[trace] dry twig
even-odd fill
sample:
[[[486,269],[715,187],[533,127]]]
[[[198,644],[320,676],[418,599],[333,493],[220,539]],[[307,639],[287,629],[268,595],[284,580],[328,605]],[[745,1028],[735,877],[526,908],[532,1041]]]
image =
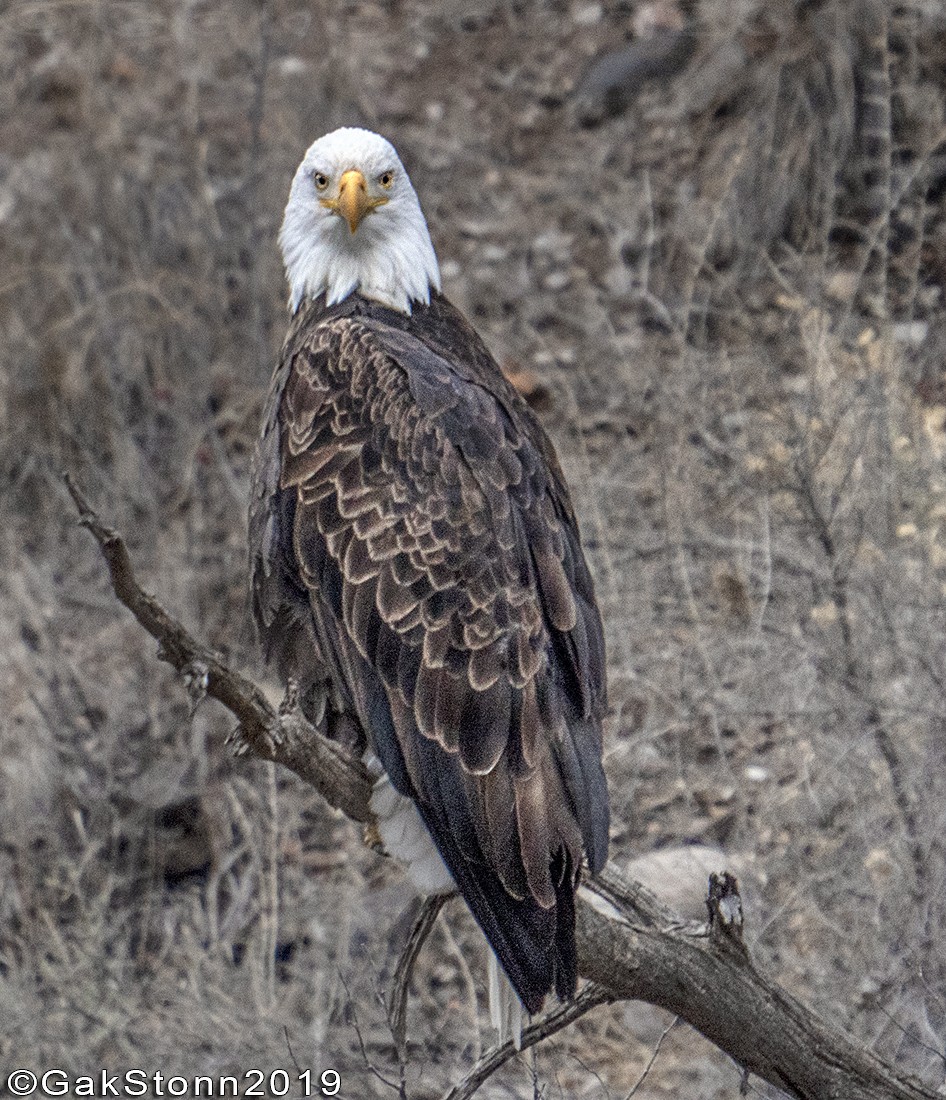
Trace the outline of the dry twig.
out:
[[[610,990],[594,984],[588,984],[571,1001],[558,1005],[541,1016],[522,1033],[521,1047],[518,1051],[511,1040],[486,1052],[477,1062],[462,1080],[445,1093],[440,1100],[469,1100],[489,1077],[514,1056],[571,1025],[588,1012],[602,1004],[612,1003],[618,999]]]
[[[410,935],[396,967],[392,991],[387,1009],[392,1033],[401,1059],[406,1056],[406,1016],[409,986],[415,963],[421,948],[432,930],[439,914],[447,900],[447,895],[437,894],[425,899],[412,928]]]

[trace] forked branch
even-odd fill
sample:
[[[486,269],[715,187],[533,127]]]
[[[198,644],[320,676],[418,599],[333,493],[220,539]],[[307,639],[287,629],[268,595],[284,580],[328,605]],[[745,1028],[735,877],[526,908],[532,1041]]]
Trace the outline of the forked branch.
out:
[[[935,1092],[901,1076],[868,1049],[825,1022],[757,970],[742,939],[741,904],[733,876],[715,875],[708,902],[710,920],[706,926],[685,926],[643,888],[626,880],[611,865],[578,893],[577,936],[580,974],[593,982],[572,1003],[552,1008],[523,1033],[524,1048],[565,1027],[596,1005],[633,998],[667,1009],[697,1029],[745,1070],[804,1100],[935,1100]],[[159,645],[158,656],[231,711],[241,723],[235,741],[239,750],[285,765],[309,782],[333,805],[358,822],[370,822],[370,781],[364,766],[309,723],[297,706],[276,710],[254,683],[228,667],[213,650],[199,642],[139,584],[122,535],[104,525],[70,476],[65,480],[78,510],[80,523],[94,535],[106,562],[115,594]],[[502,1048],[488,1052],[443,1100],[471,1097],[482,1082],[515,1052]]]

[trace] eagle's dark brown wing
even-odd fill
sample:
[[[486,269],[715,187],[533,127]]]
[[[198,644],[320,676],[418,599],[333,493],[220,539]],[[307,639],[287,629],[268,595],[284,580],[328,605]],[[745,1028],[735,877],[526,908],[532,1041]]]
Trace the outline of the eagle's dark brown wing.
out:
[[[269,415],[271,434],[279,439],[258,465],[256,533],[255,608],[264,631],[290,651],[289,666],[309,644],[310,660],[333,685],[342,707],[355,713],[397,791],[412,797],[459,887],[530,1012],[550,989],[569,996],[575,985],[573,896],[583,850],[596,870],[607,856],[608,801],[601,763],[600,723],[604,705],[604,657],[601,624],[563,480],[543,432],[460,316],[442,300],[408,325],[369,311],[293,327]],[[287,644],[290,623],[297,639]]]

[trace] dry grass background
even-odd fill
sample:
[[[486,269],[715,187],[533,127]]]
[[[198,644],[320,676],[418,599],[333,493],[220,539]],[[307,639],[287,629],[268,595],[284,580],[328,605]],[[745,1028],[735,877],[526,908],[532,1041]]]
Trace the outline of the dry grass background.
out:
[[[367,123],[397,143],[424,203],[451,297],[468,312],[500,359],[532,371],[548,392],[544,415],[573,486],[609,632],[611,703],[607,747],[617,861],[658,853],[678,871],[677,845],[716,844],[742,876],[753,953],[771,974],[886,1057],[940,1085],[946,1063],[946,753],[944,353],[946,20],[934,0],[912,0],[889,9],[890,53],[879,67],[869,47],[871,5],[865,1],[688,3],[699,34],[692,67],[594,129],[580,126],[567,96],[594,54],[623,43],[637,5],[629,0],[459,3],[287,0],[12,0],[0,25],[0,464],[4,484],[0,597],[0,1067],[57,1065],[76,1073],[136,1066],[176,1073],[337,1067],[346,1098],[392,1094],[366,1064],[398,1076],[378,999],[404,931],[405,884],[293,776],[227,757],[228,718],[208,703],[196,708],[111,597],[92,540],[77,528],[57,471],[68,466],[131,543],[142,578],[179,616],[241,666],[260,672],[245,616],[243,511],[261,401],[286,321],[276,233],[292,170],[311,139],[340,123]],[[410,1096],[436,1096],[488,1041],[476,934],[454,905],[422,954],[411,1018]],[[643,1006],[598,1012],[490,1082],[486,1097],[626,1097],[668,1021]],[[637,1097],[733,1097],[739,1070],[681,1024],[668,1035]],[[864,90],[880,80],[890,113],[878,208],[876,150],[865,137]]]

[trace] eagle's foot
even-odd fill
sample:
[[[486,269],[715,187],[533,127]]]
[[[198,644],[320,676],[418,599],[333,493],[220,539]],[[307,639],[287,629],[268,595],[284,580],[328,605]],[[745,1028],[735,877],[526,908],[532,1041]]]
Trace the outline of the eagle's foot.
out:
[[[384,846],[380,831],[376,822],[372,822],[365,825],[363,832],[363,842],[366,846],[377,854],[384,856],[388,854]]]
[[[209,668],[203,661],[195,660],[184,668],[182,675],[184,685],[189,697],[189,717],[193,718],[199,705],[207,695],[209,679]]]
[[[283,698],[280,703],[278,711],[280,718],[295,711],[300,708],[300,689],[298,681],[291,676],[287,681]]]
[[[255,745],[248,735],[242,723],[233,728],[226,737],[225,743],[228,748],[234,757],[241,757],[251,755],[255,752]]]

